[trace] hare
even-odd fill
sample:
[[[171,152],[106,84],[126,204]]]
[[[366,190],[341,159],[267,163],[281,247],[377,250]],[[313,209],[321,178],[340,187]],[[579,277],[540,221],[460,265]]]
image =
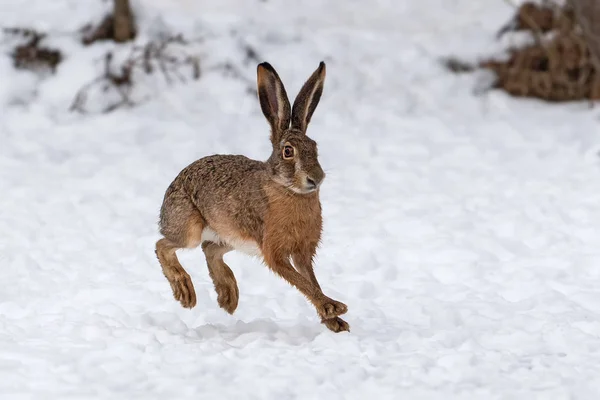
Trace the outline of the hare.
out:
[[[236,250],[261,257],[268,267],[299,290],[314,305],[322,323],[333,332],[349,331],[349,324],[338,316],[347,312],[347,306],[326,296],[322,291],[313,270],[313,259],[321,238],[322,220],[319,189],[326,175],[318,162],[317,143],[306,135],[308,125],[322,94],[326,70],[325,63],[321,62],[318,67],[304,84],[291,107],[283,84],[274,68],[267,61],[257,65],[257,84],[260,106],[271,128],[272,153],[266,162],[249,159],[242,155],[213,155],[199,159],[182,170],[166,190],[160,213],[159,229],[163,237],[156,244],[156,254],[175,297],[183,307],[192,308],[196,303],[196,295],[190,276],[178,261],[176,250],[201,246],[206,258],[209,274],[213,281],[220,307],[233,315],[238,305],[239,293],[235,275],[222,258],[227,253]]]

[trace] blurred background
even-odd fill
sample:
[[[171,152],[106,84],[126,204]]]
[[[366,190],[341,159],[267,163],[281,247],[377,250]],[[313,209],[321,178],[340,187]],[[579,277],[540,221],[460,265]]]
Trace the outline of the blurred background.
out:
[[[326,1],[240,0],[1,0],[0,7],[0,395],[1,399],[134,398],[351,399],[460,399],[493,398],[596,399],[600,393],[600,246],[600,189],[598,112],[595,101],[600,98],[600,6],[593,0],[523,2],[519,0]],[[272,64],[282,78],[291,101],[321,60],[327,64],[325,90],[307,132],[319,145],[320,161],[328,176],[321,189],[325,231],[314,269],[326,294],[347,304],[351,333],[334,334],[323,327],[306,299],[257,260],[235,252],[224,257],[237,276],[241,303],[233,317],[219,308],[201,250],[182,251],[178,257],[194,281],[199,304],[187,311],[175,300],[154,253],[158,216],[165,190],[182,168],[199,158],[216,153],[241,154],[263,161],[270,155],[269,129],[256,96],[256,66],[265,60]]]

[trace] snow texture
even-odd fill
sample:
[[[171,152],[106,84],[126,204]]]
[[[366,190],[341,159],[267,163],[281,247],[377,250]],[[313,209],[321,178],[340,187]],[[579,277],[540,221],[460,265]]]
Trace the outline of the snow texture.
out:
[[[139,43],[165,33],[182,33],[195,41],[191,46],[201,55],[203,76],[198,82],[168,86],[155,76],[140,83],[139,107],[84,115],[67,111],[77,90],[102,70],[102,54],[111,47],[124,56],[131,46],[102,43],[82,48],[73,32],[99,18],[110,3],[97,0],[3,0],[0,5],[2,26],[27,26],[50,32],[48,42],[63,48],[65,59],[54,76],[44,78],[11,68],[9,37],[0,41],[0,399],[53,399],[598,399],[600,390],[600,182],[597,111],[582,103],[551,105],[532,100],[517,100],[497,91],[478,93],[486,74],[451,75],[438,61],[449,54],[471,59],[500,51],[510,40],[496,41],[493,34],[513,14],[509,4],[497,0],[348,1],[136,0],[134,4],[140,30]],[[325,90],[308,132],[318,142],[321,162],[328,175],[323,185],[324,235],[315,270],[326,294],[347,304],[351,333],[334,334],[321,325],[313,308],[301,294],[255,259],[237,252],[225,256],[240,285],[240,305],[233,317],[219,308],[201,250],[182,251],[179,258],[194,280],[199,302],[193,310],[183,309],[173,298],[154,253],[159,208],[166,188],[181,169],[201,156],[228,152],[265,160],[270,151],[268,128],[255,95],[256,62],[244,49],[249,46],[277,69],[292,97],[322,59],[328,64]]]

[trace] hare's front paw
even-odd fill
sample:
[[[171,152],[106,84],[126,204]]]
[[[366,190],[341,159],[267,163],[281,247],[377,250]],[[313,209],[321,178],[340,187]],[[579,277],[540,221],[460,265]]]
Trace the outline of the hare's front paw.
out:
[[[190,276],[186,273],[178,275],[175,279],[169,281],[173,292],[174,298],[180,302],[183,307],[192,309],[196,304],[196,296],[194,287]]]
[[[344,331],[350,331],[350,328],[348,323],[342,319],[338,317],[334,317],[336,318],[327,319],[323,319],[322,322],[328,329],[336,333]]]
[[[238,305],[239,296],[239,292],[238,288],[236,284],[218,284],[214,286],[218,296],[217,300],[220,307],[227,311],[228,313],[233,314],[236,309]]]
[[[347,306],[344,304],[326,297],[322,303],[317,307],[317,311],[319,315],[322,319],[331,319],[343,314],[347,312]]]

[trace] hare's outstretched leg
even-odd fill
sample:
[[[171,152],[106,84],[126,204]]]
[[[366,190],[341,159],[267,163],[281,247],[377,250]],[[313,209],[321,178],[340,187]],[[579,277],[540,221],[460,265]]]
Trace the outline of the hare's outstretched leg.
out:
[[[164,274],[171,286],[175,299],[179,301],[183,307],[192,308],[196,305],[196,295],[191,278],[180,263],[176,255],[176,250],[183,248],[194,248],[200,245],[203,228],[203,219],[201,215],[189,200],[186,194],[171,185],[167,191],[161,210],[160,221],[160,232],[165,237],[156,243],[156,254]]]
[[[314,273],[312,261],[312,255],[306,255],[298,253],[294,253],[292,256],[293,263],[299,273],[307,279],[316,287],[321,290],[320,286]]]
[[[303,276],[317,288],[321,290],[320,286],[314,273],[312,259],[312,255],[296,253],[292,255],[292,259],[297,270]],[[327,326],[327,328],[335,332],[349,331],[349,324],[337,316],[333,318],[322,318],[322,323]]]
[[[210,276],[213,281],[215,289],[217,293],[219,306],[232,315],[237,308],[239,297],[239,291],[236,279],[232,271],[224,261],[223,256],[234,249],[230,246],[208,241],[202,244],[202,248],[205,254]]]
[[[347,306],[324,295],[319,286],[315,286],[310,280],[306,278],[294,269],[287,256],[269,248],[263,248],[263,253],[266,264],[275,272],[295,287],[308,298],[315,307],[317,312],[322,319],[332,319],[347,312]]]

